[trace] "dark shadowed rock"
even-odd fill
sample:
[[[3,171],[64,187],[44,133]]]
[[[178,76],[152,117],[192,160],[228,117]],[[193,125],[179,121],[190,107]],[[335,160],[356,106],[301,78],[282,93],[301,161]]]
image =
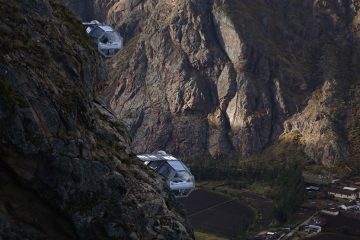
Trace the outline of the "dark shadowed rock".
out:
[[[1,34],[0,77],[0,239],[130,239],[156,239],[162,236],[167,239],[193,239],[192,232],[172,195],[163,188],[163,181],[139,164],[130,146],[131,140],[125,127],[101,100],[96,98],[94,90],[97,83],[106,81],[105,67],[101,58],[85,34],[80,22],[64,7],[56,1],[42,0],[24,1],[20,0],[10,1],[0,0],[0,30]]]

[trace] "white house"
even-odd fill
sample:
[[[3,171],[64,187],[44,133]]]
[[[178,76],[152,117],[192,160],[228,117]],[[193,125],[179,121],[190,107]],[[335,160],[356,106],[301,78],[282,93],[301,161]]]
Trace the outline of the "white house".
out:
[[[344,189],[332,188],[328,190],[328,194],[333,196],[337,198],[352,200],[356,200],[358,196],[358,193],[355,189],[355,191],[347,189]]]
[[[339,213],[339,211],[334,208],[327,208],[329,209],[325,209],[321,210],[321,214],[322,213],[333,216],[337,216]]]

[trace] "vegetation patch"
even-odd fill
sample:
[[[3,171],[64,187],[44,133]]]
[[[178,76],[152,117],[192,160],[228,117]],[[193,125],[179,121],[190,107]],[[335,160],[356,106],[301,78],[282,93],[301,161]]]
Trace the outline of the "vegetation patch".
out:
[[[23,19],[21,12],[21,7],[19,2],[13,1],[8,1],[0,0],[0,16],[2,20],[0,23],[0,32],[1,36],[0,47],[2,54],[7,54],[13,51],[20,49],[26,49],[30,43],[29,40],[31,39],[29,33],[26,28]]]
[[[196,231],[194,232],[195,236],[195,239],[198,240],[226,240],[226,238],[220,237],[209,233],[205,233]]]
[[[57,1],[50,1],[52,7],[54,11],[54,16],[55,16],[61,20],[64,25],[65,25],[73,39],[74,39],[79,42],[82,46],[88,49],[93,49],[92,44],[90,39],[86,34],[81,22],[72,12],[63,5]]]
[[[360,85],[357,85],[353,86],[350,92],[351,99],[350,104],[351,113],[349,126],[347,130],[347,135],[350,146],[349,163],[349,164],[354,172],[359,174],[360,172]]]
[[[71,113],[72,113],[76,112],[77,108],[77,97],[79,93],[76,91],[72,89],[70,89],[64,91],[61,97],[62,98],[61,100],[62,106],[66,112]]]
[[[300,204],[303,198],[304,190],[304,180],[302,174],[303,169],[306,164],[308,159],[304,152],[301,144],[302,140],[302,136],[299,132],[295,131],[291,133],[280,137],[278,141],[260,153],[247,159],[241,158],[237,160],[232,158],[214,162],[208,162],[204,163],[200,166],[192,166],[192,171],[196,178],[199,176],[201,180],[223,181],[221,185],[209,187],[211,189],[224,194],[235,197],[240,197],[246,191],[270,200],[275,203],[272,216],[278,223],[282,224],[291,220],[296,209]],[[258,222],[262,220],[261,214],[257,214]]]
[[[5,104],[4,104],[6,108],[9,112],[15,112],[15,107],[18,106],[22,108],[28,107],[29,105],[25,97],[22,95],[11,86],[6,80],[2,79],[0,79],[0,97]]]
[[[129,63],[133,54],[135,53],[136,47],[140,36],[138,35],[136,35],[129,40],[124,47],[120,52],[115,58],[113,63],[109,66],[117,66],[111,70],[113,70],[117,71],[115,72],[117,73],[112,75],[117,76],[120,74],[118,73],[123,73],[125,70],[129,68]]]
[[[301,204],[304,194],[304,186],[305,186],[302,175],[302,171],[299,164],[295,163],[291,163],[283,167],[283,171],[281,171],[275,182],[276,184],[274,195],[273,199],[276,204],[274,214],[276,219],[281,223],[287,222],[295,211],[296,207]]]

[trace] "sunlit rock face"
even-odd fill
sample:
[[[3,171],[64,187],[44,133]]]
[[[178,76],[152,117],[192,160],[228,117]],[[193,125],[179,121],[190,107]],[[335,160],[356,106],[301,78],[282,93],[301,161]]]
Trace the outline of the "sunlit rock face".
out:
[[[346,111],[346,106],[357,106],[357,101],[352,101],[357,90],[350,93],[349,89],[358,89],[358,47],[359,1],[329,1],[299,0],[295,1],[227,0],[191,1],[140,0],[136,1],[109,1],[102,15],[106,21],[116,26],[127,41],[124,51],[109,63],[110,81],[103,86],[103,94],[119,117],[127,122],[134,141],[134,148],[140,152],[162,149],[187,157],[200,156],[210,156],[215,157],[236,153],[246,157],[259,152],[276,141],[280,136],[300,132],[305,152],[309,158],[328,165],[347,159],[350,151],[352,156],[357,154],[357,120],[353,118],[356,107]]]

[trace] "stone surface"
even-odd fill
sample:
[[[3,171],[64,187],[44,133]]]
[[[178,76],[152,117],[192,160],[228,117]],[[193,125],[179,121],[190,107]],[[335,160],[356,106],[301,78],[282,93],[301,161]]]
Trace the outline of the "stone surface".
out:
[[[347,159],[349,147],[354,140],[349,140],[348,125],[352,126],[353,133],[358,125],[347,117],[346,105],[350,103],[349,89],[358,89],[359,37],[359,0],[347,1],[240,1],[230,0],[196,1],[144,1],[133,7],[126,7],[133,1],[115,1],[107,12],[107,21],[115,25],[127,39],[124,50],[109,63],[110,81],[102,86],[102,94],[118,116],[126,122],[134,139],[133,146],[137,152],[148,152],[163,149],[184,157],[209,156],[217,157],[237,153],[247,157],[259,152],[272,144],[281,136],[295,131],[300,132],[304,149],[308,157],[329,166]]]
[[[0,219],[0,239],[127,239],[131,237],[135,239],[155,239],[162,235],[167,239],[193,239],[192,230],[187,224],[182,211],[171,194],[164,189],[164,183],[161,179],[138,162],[131,147],[131,140],[124,124],[119,121],[111,110],[95,94],[96,85],[106,81],[105,65],[98,52],[94,49],[81,24],[68,10],[56,1],[42,0],[25,1],[21,0],[8,1],[0,0],[0,30],[1,34],[0,45],[1,50],[0,61]]]

